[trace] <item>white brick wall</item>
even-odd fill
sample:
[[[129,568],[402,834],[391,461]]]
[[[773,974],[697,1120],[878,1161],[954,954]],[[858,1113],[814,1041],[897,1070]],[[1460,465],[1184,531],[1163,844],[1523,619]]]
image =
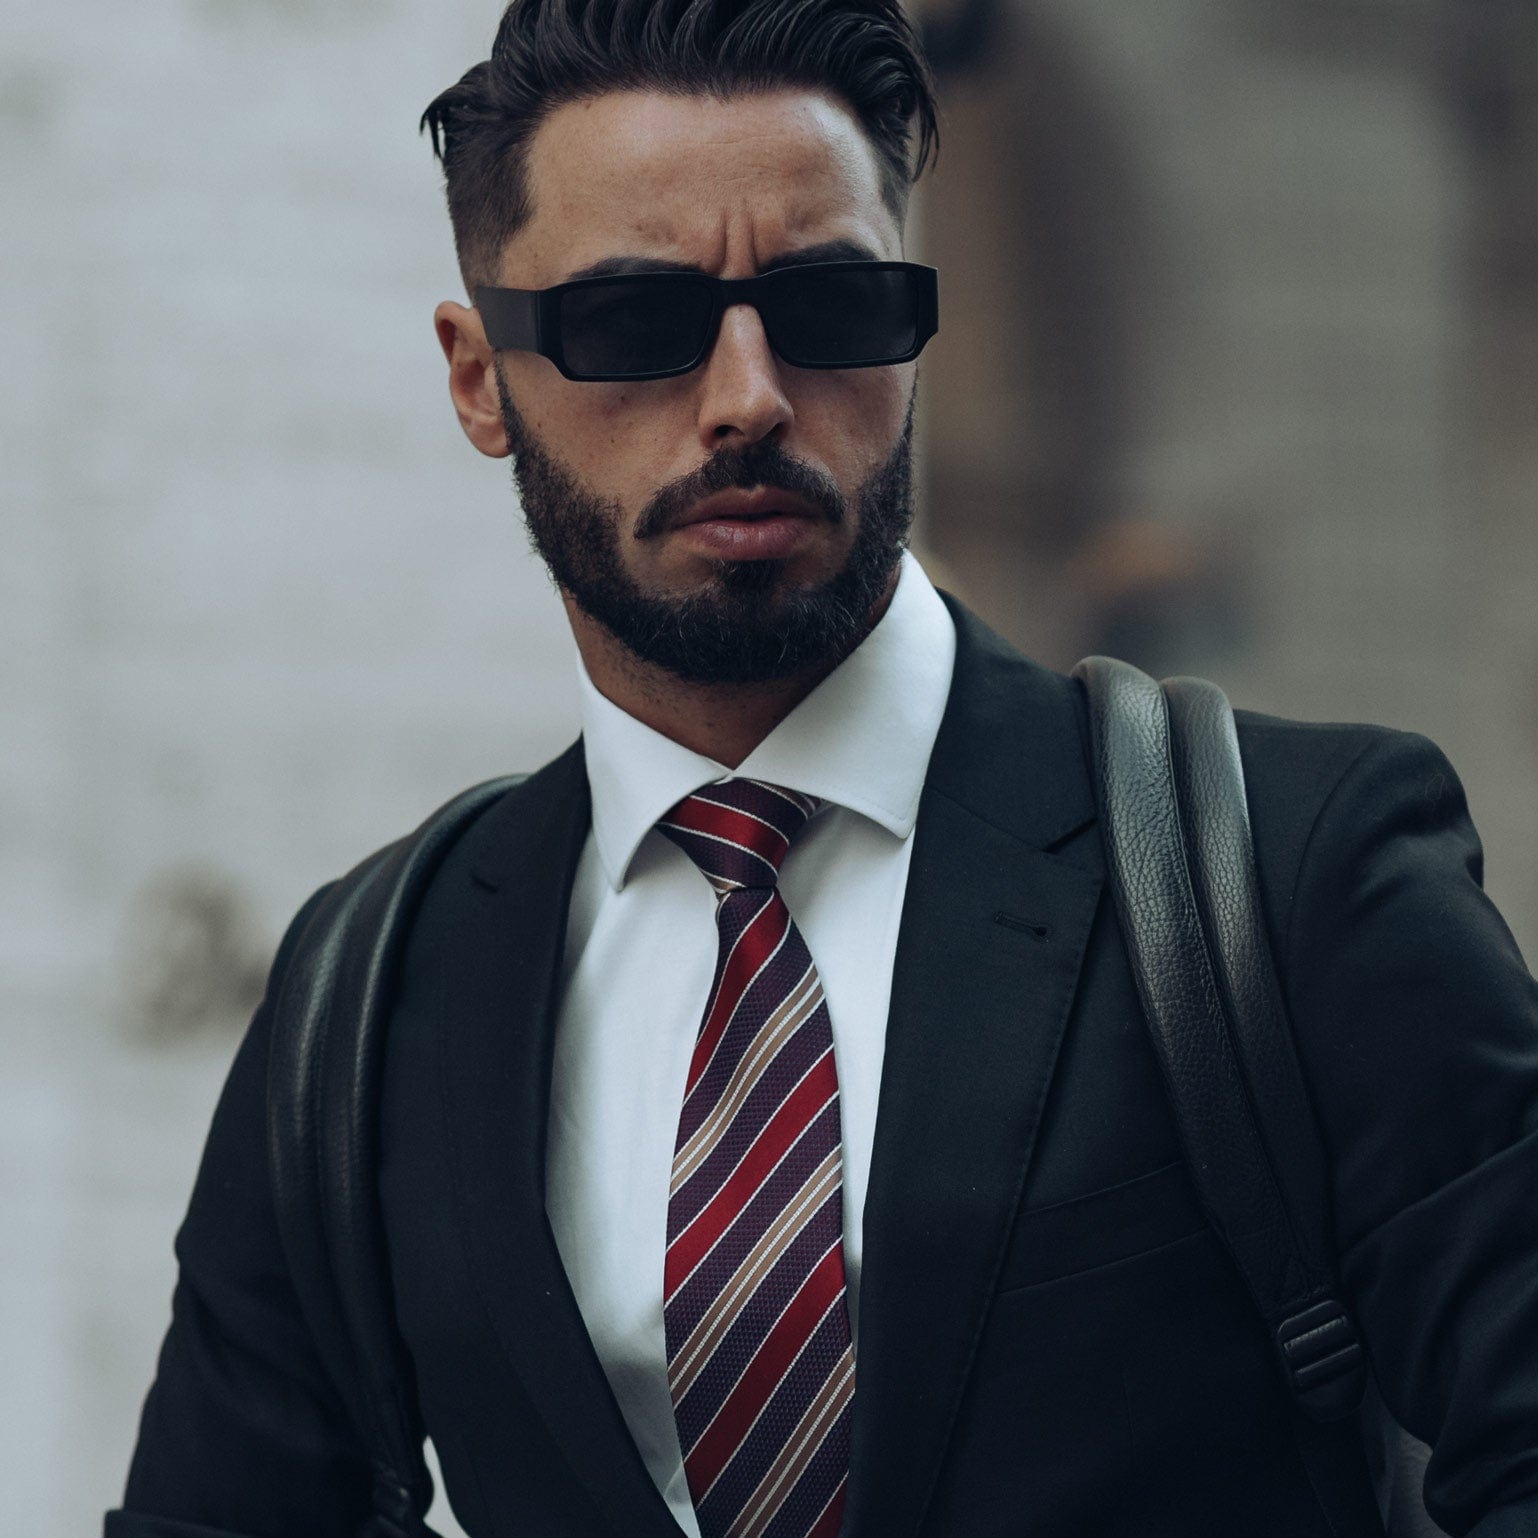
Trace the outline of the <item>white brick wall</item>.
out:
[[[123,951],[135,893],[166,868],[190,862],[224,873],[256,913],[254,943],[269,943],[303,896],[473,779],[542,762],[574,731],[565,618],[522,537],[507,466],[475,455],[454,422],[430,317],[438,298],[461,297],[436,167],[415,125],[422,106],[489,46],[495,6],[78,0],[66,8],[10,7],[0,14],[0,327],[8,344],[0,384],[6,561],[0,579],[6,753],[1,755],[0,1036],[8,1062],[0,1106],[0,1424],[12,1525],[45,1538],[92,1531],[118,1497],[173,1278],[170,1247],[233,1035],[145,1045],[131,1029]]]

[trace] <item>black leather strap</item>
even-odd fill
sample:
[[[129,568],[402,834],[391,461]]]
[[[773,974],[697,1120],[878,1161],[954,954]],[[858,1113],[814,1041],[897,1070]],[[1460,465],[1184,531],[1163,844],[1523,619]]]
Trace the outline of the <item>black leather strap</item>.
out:
[[[425,821],[416,832],[370,857],[325,893],[296,945],[276,1001],[268,1085],[268,1154],[278,1222],[293,1283],[317,1346],[369,1452],[374,1474],[374,1514],[365,1530],[370,1538],[434,1538],[423,1519],[433,1496],[411,1370],[396,1326],[377,1187],[379,1100],[390,996],[401,946],[420,895],[448,848],[471,819],[518,781],[507,776],[464,791]]]
[[[1324,1158],[1284,1011],[1259,904],[1241,761],[1229,701],[1215,685],[1189,677],[1158,683],[1128,663],[1088,656],[1073,669],[1087,693],[1096,792],[1113,895],[1130,964],[1195,1187],[1209,1221],[1229,1251],[1277,1348],[1280,1371],[1301,1414],[1295,1425],[1297,1447],[1321,1509],[1336,1535],[1382,1530],[1370,1498],[1340,1462],[1341,1443],[1322,1424],[1353,1414],[1362,1399],[1366,1361],[1335,1281]]]
[[[1206,1214],[1233,1257],[1276,1344],[1283,1374],[1300,1409],[1316,1422],[1336,1420],[1356,1411],[1366,1378],[1363,1354],[1334,1277],[1325,1168],[1260,914],[1242,772],[1230,706],[1217,686],[1195,678],[1157,682],[1116,658],[1089,657],[1073,670],[1087,688],[1099,800],[1115,900],[1136,984],[1156,1047],[1189,1166]]]
[[[1359,1407],[1365,1386],[1365,1363],[1353,1323],[1339,1299],[1331,1234],[1332,1205],[1323,1149],[1297,1057],[1262,919],[1243,775],[1232,711],[1221,689],[1202,679],[1179,677],[1161,683],[1168,709],[1173,762],[1187,859],[1225,1011],[1260,1138],[1285,1211],[1300,1284],[1297,1299],[1277,1301],[1287,1313],[1273,1323],[1286,1372],[1302,1408],[1319,1422],[1342,1418]]]

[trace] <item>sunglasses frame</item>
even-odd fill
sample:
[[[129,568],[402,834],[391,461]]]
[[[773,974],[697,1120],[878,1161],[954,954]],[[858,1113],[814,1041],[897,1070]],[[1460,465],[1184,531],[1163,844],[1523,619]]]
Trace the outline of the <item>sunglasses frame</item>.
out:
[[[758,310],[772,349],[785,362],[800,368],[829,370],[893,365],[914,359],[938,329],[937,268],[916,263],[855,260],[787,266],[740,279],[722,279],[704,273],[676,272],[621,274],[578,279],[536,290],[482,286],[473,292],[492,349],[532,351],[549,359],[566,379],[583,382],[620,382],[674,377],[694,370],[705,360],[716,339],[725,307],[746,302]],[[912,275],[917,305],[914,346],[899,356],[831,363],[801,361],[782,352],[776,345],[760,299],[772,300],[772,290],[799,275],[853,270],[864,271],[902,271]],[[660,281],[707,289],[713,304],[697,354],[687,363],[669,369],[615,374],[578,372],[568,367],[560,336],[560,310],[563,294],[578,289]]]

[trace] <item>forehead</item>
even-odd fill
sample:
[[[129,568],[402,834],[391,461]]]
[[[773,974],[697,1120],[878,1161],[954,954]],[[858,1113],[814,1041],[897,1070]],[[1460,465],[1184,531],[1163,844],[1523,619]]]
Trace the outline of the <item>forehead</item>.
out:
[[[839,237],[855,241],[885,259],[900,256],[900,233],[880,194],[879,158],[852,111],[829,93],[783,88],[719,98],[646,91],[613,92],[560,106],[544,121],[531,142],[527,164],[533,215],[504,252],[504,279],[533,285],[559,281],[577,268],[618,254],[642,254],[690,262],[709,270],[750,270],[789,249]]]

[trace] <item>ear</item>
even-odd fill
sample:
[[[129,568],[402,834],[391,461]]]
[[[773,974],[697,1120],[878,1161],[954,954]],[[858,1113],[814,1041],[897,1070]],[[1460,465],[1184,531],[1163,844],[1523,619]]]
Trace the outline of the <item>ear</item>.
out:
[[[472,444],[485,455],[505,458],[510,452],[498,393],[492,353],[478,311],[446,300],[438,305],[434,313],[435,330],[449,365],[449,389],[461,427]]]

